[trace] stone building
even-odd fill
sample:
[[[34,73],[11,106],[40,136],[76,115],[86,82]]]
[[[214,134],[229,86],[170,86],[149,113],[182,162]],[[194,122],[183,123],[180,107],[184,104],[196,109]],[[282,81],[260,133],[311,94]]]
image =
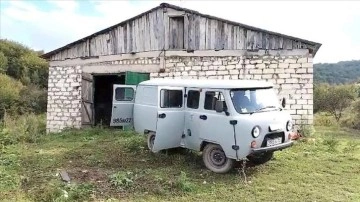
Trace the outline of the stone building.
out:
[[[254,79],[270,81],[274,84],[279,96],[287,98],[287,108],[291,113],[296,124],[312,124],[313,116],[313,58],[322,44],[273,32],[199,13],[199,12],[164,3],[159,6],[137,16],[50,52],[43,55],[49,62],[48,102],[47,111],[47,132],[56,132],[68,127],[74,127],[78,128],[84,125],[108,124],[111,114],[112,84],[136,84],[141,81],[150,78],[165,78]]]

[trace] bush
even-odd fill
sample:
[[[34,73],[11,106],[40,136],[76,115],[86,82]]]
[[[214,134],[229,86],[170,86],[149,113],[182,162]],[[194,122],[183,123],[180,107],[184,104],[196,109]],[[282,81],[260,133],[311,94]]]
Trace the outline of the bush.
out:
[[[120,171],[111,175],[110,176],[110,183],[117,188],[121,188],[120,189],[132,187],[134,183],[134,179],[135,177],[133,172],[130,172]]]
[[[333,116],[338,123],[342,117],[345,109],[349,107],[357,95],[357,90],[355,85],[343,85],[333,86],[322,84],[317,84],[314,88],[314,112],[327,112]]]
[[[338,124],[334,118],[334,117],[329,115],[325,113],[318,113],[313,116],[315,116],[314,119],[314,125],[317,126],[334,126],[338,125]]]
[[[190,181],[185,172],[181,171],[180,175],[177,179],[175,183],[175,187],[184,192],[190,192],[195,190],[195,185],[191,182]]]
[[[23,88],[23,85],[19,82],[6,75],[2,74],[0,74],[0,120],[2,119],[6,111],[10,111],[14,107],[12,106],[16,106],[20,98],[20,92]]]
[[[349,128],[358,129],[360,129],[360,101],[359,99],[352,103],[351,107],[349,107],[344,115],[345,115],[341,122],[341,126]]]
[[[33,113],[38,114],[45,113],[47,108],[47,91],[46,89],[42,89],[34,85],[30,85],[25,87],[20,91],[20,97],[19,106],[17,107],[17,111],[21,114],[29,113]]]
[[[333,152],[335,152],[337,147],[339,144],[339,140],[334,138],[335,137],[331,137],[327,138],[323,140],[323,144],[327,146],[328,147],[328,151]]]
[[[0,127],[0,145],[7,145],[26,142],[29,143],[37,142],[40,138],[42,136],[46,134],[46,126],[45,115],[40,115],[28,114],[30,115],[17,116],[13,117],[7,116],[3,121]]]

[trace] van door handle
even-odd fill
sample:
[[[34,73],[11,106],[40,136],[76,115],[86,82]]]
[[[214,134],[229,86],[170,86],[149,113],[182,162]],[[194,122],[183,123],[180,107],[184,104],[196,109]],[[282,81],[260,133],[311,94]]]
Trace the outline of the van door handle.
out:
[[[207,120],[207,116],[205,115],[200,115],[200,119],[205,120]]]
[[[166,116],[166,114],[164,113],[160,114],[157,116],[160,118],[165,118]]]

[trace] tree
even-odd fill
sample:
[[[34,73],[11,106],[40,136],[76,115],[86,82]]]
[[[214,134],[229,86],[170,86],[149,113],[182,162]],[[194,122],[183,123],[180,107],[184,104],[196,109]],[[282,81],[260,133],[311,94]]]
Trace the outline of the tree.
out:
[[[356,98],[357,94],[357,90],[355,85],[341,85],[333,86],[326,84],[316,84],[314,87],[314,112],[322,111],[327,112],[334,116],[334,117],[338,123],[342,116],[345,109],[351,105],[352,101]]]
[[[0,72],[5,73],[10,76],[16,79],[21,81],[25,85],[34,84],[43,87],[47,87],[48,67],[47,61],[39,57],[40,52],[36,52],[21,44],[13,41],[6,40],[0,39]]]

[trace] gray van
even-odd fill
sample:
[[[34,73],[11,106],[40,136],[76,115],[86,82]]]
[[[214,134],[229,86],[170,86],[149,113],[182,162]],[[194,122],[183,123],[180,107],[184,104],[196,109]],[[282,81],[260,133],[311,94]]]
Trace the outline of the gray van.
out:
[[[116,126],[133,125],[136,132],[148,135],[148,147],[153,152],[173,148],[181,147],[202,152],[204,164],[209,169],[217,173],[227,173],[233,166],[235,161],[246,159],[255,164],[263,164],[271,159],[275,151],[284,149],[294,144],[291,140],[293,126],[290,114],[284,109],[285,103],[284,98],[281,106],[271,83],[253,80],[195,80],[173,79],[152,79],[141,83],[136,86],[114,85],[113,107],[111,125]]]

